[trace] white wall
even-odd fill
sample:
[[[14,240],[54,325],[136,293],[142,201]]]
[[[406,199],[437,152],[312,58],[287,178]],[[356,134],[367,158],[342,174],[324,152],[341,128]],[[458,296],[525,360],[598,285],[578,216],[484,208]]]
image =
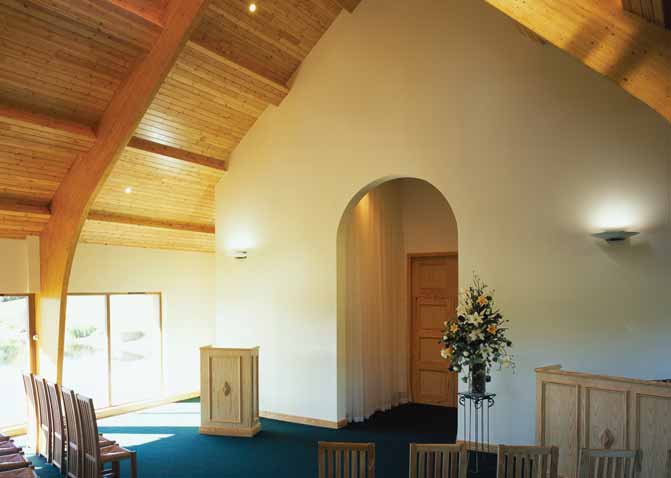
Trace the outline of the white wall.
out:
[[[497,301],[511,321],[511,335],[519,364],[517,374],[497,373],[490,388],[498,394],[494,439],[499,442],[524,443],[534,442],[535,367],[558,362],[571,369],[644,377],[671,376],[668,354],[671,263],[669,164],[671,129],[660,117],[625,92],[552,47],[542,47],[520,35],[511,21],[481,2],[470,0],[364,0],[353,15],[341,15],[304,63],[290,94],[279,108],[268,109],[234,153],[231,169],[217,187],[217,339],[225,345],[261,345],[261,407],[266,410],[332,420],[339,419],[337,350],[336,231],[343,211],[353,196],[368,184],[384,177],[415,177],[428,180],[447,197],[459,225],[460,276],[463,283],[474,269],[497,291]],[[609,248],[589,235],[609,226],[626,226],[643,232],[629,244]],[[227,248],[245,248],[251,252],[247,262],[224,257]]]
[[[0,293],[25,293],[28,289],[28,257],[26,240],[0,239]]]
[[[447,201],[440,191],[427,182],[415,179],[402,179],[400,188],[405,250],[409,253],[458,252],[458,230],[455,217]]]
[[[83,244],[79,244],[75,255],[70,285],[70,293],[108,292],[161,292],[163,301],[164,365],[166,384],[166,394],[171,395],[199,391],[199,347],[213,343],[215,334],[215,307],[214,294],[215,258],[213,254]]]

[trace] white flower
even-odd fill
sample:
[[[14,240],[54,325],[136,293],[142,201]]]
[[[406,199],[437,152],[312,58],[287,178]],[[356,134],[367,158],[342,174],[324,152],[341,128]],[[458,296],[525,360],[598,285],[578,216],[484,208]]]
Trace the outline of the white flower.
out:
[[[469,310],[465,304],[461,304],[457,307],[456,311],[458,316],[464,316],[468,315]]]
[[[485,337],[481,329],[476,329],[469,334],[469,339],[472,343],[473,342],[477,340],[481,340]]]
[[[467,358],[468,356],[469,358],[470,354],[468,351],[464,351],[463,354],[463,356]]]
[[[467,317],[467,321],[471,324],[476,326],[480,326],[482,324],[483,320],[481,316],[476,312],[475,314],[470,315]]]
[[[443,359],[447,359],[450,355],[450,350],[447,348],[441,349],[441,353],[440,351],[441,356]]]
[[[501,363],[502,367],[506,368],[510,368],[512,365],[513,364],[512,357],[509,357],[511,356],[507,354],[502,358]]]

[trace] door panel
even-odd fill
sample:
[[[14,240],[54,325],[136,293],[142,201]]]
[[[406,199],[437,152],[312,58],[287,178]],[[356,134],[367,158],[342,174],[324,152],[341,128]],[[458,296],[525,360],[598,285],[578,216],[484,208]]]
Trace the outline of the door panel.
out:
[[[441,346],[440,341],[445,322],[456,320],[458,260],[456,256],[412,257],[410,264],[411,269],[412,333],[412,365],[411,363],[413,396],[414,402],[453,407],[457,407],[457,374],[448,371],[448,363],[440,355]]]

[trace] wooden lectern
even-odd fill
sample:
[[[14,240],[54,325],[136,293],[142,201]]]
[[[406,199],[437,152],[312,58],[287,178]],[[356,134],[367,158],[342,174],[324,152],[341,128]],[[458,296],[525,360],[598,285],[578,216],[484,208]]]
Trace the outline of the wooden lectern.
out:
[[[245,349],[227,348],[217,348],[208,346],[201,348],[201,434],[249,437],[256,435],[262,429],[259,419],[258,364],[259,347]]]

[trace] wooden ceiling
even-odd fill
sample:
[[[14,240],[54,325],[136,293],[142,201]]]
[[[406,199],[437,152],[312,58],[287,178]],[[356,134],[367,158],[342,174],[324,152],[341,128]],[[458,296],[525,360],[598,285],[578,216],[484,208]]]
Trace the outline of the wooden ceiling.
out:
[[[229,155],[269,105],[279,105],[289,91],[290,78],[344,7],[351,12],[360,0],[257,0],[257,12],[250,14],[248,0],[211,0],[188,42],[146,112],[133,137],[95,199],[80,238],[82,242],[196,251],[214,251],[214,186],[226,172]],[[50,217],[50,203],[74,164],[94,146],[102,117],[137,63],[145,58],[161,31],[166,0],[0,0],[0,238],[17,238],[40,234]]]

